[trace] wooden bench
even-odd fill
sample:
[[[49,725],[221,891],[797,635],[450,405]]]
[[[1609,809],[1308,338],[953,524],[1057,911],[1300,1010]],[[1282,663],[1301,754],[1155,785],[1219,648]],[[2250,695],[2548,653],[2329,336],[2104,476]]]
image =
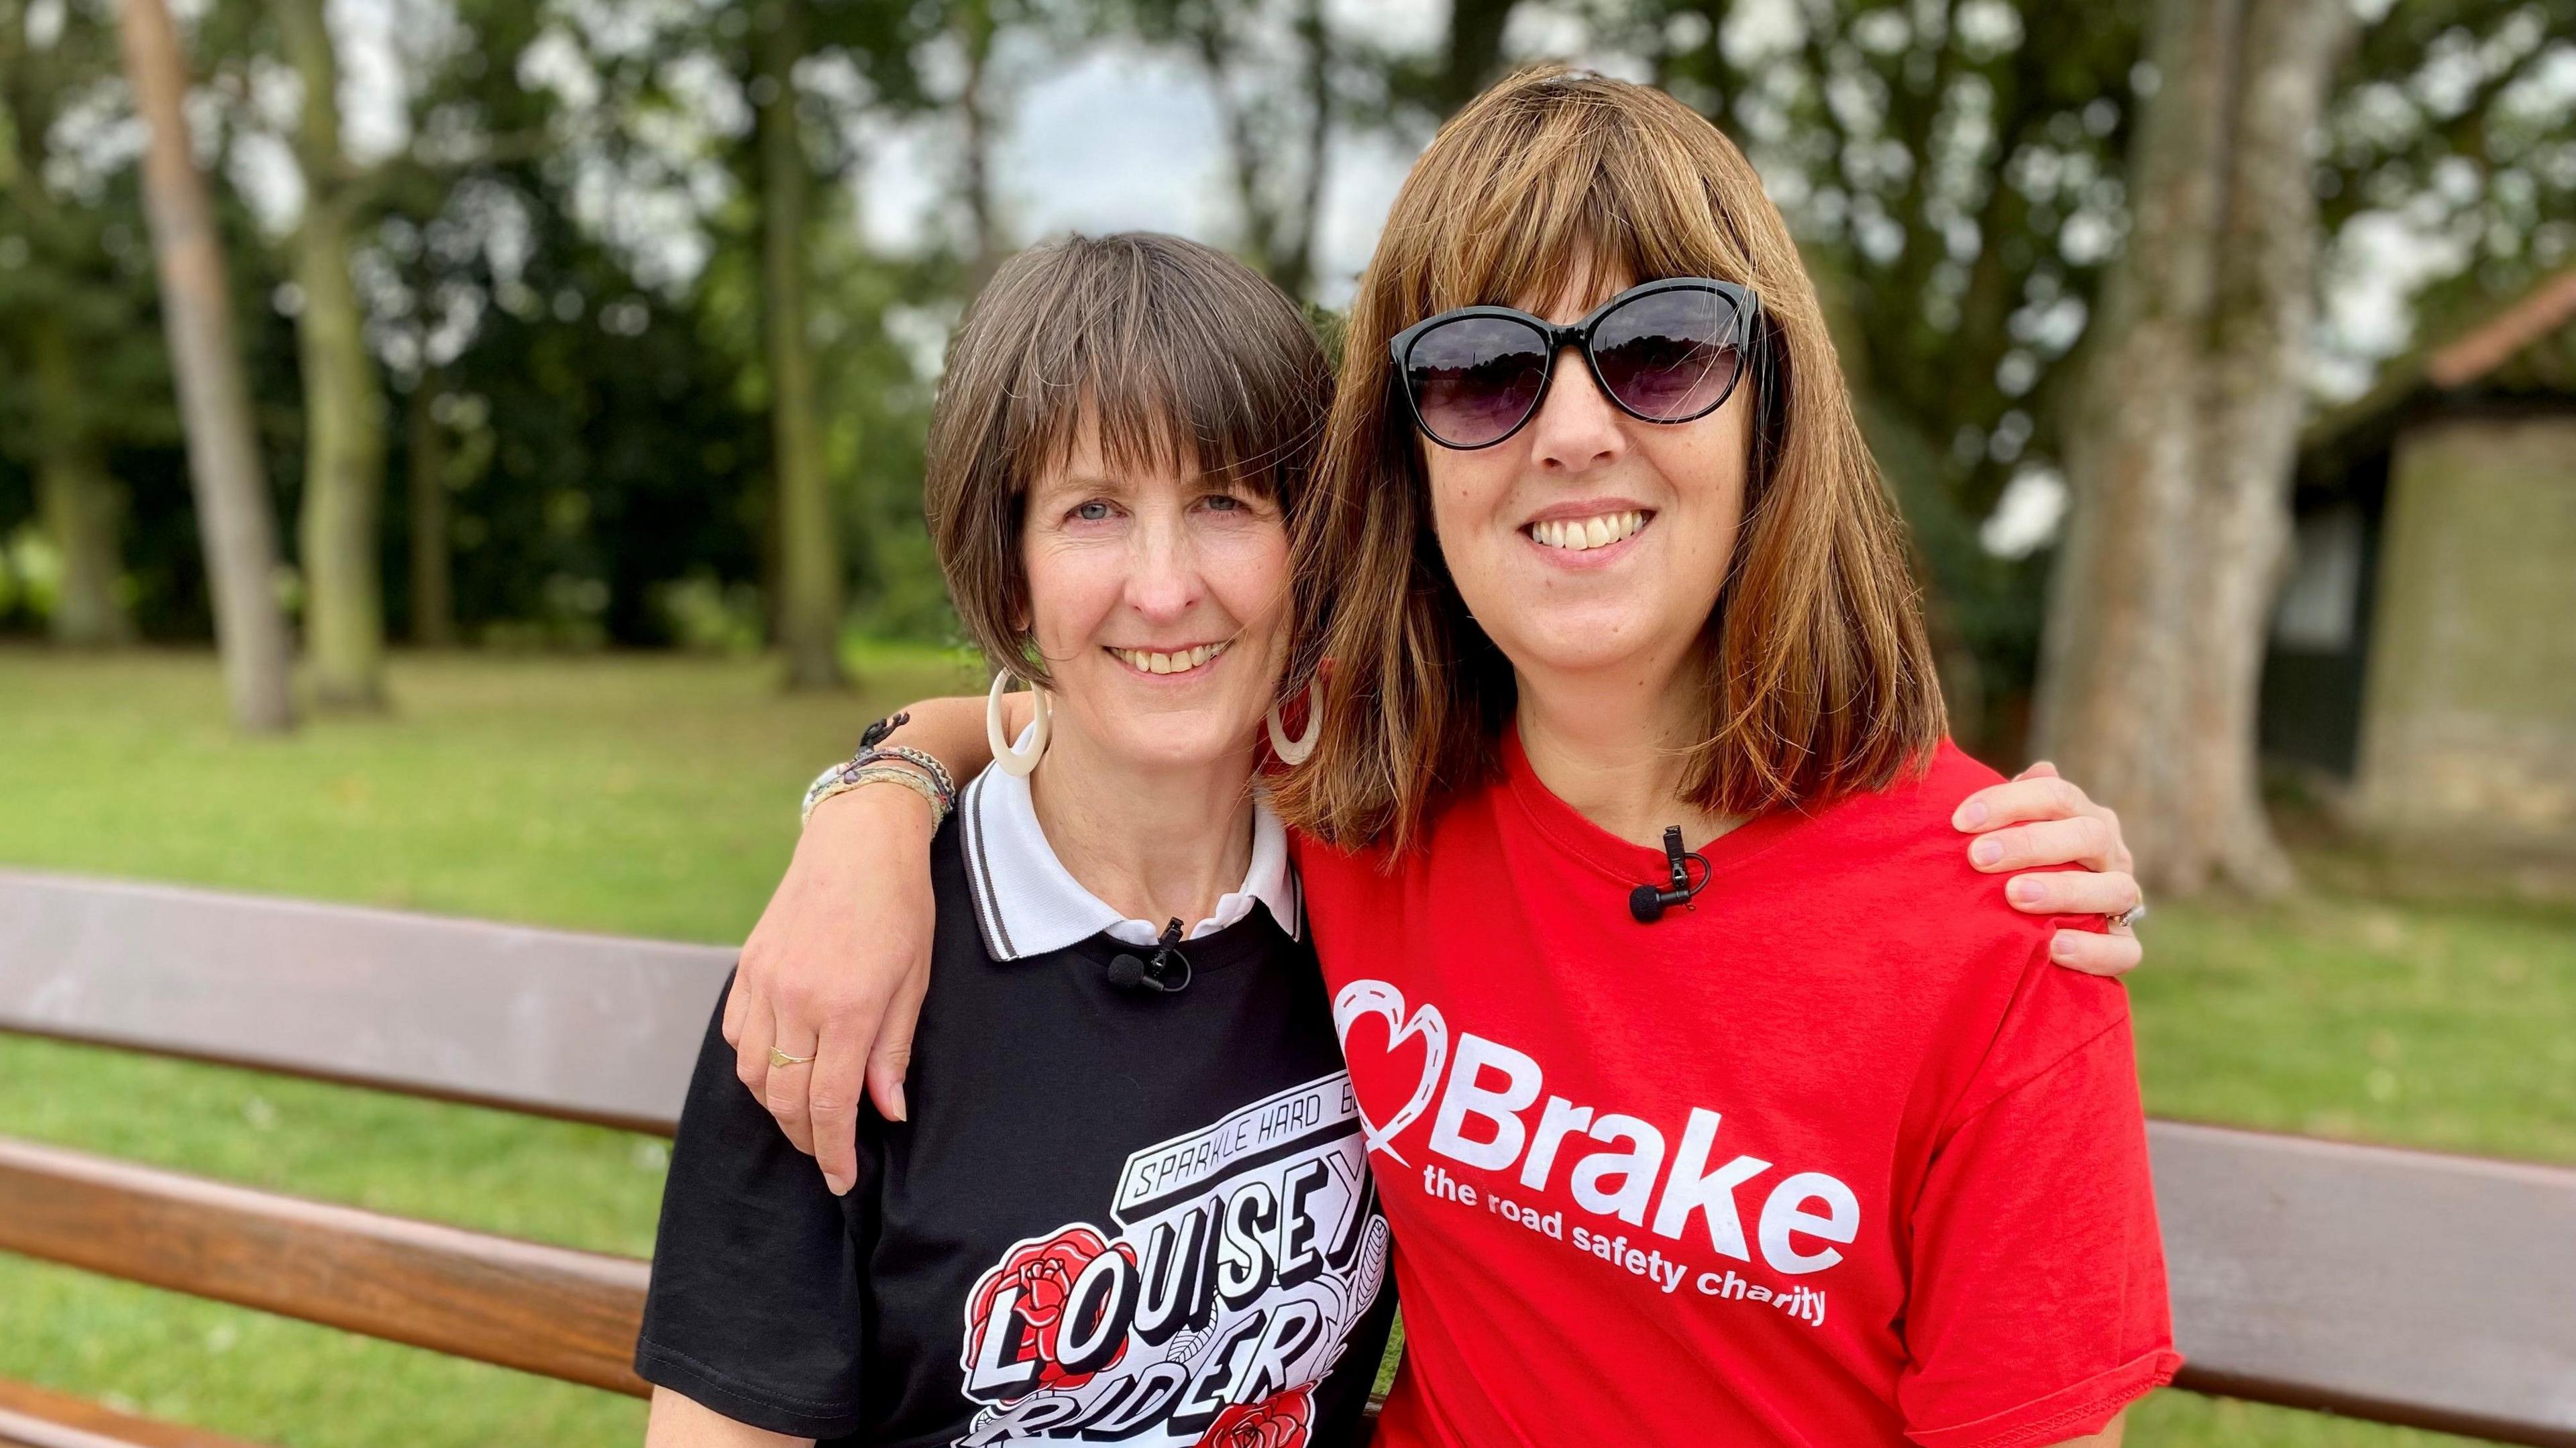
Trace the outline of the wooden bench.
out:
[[[0,1028],[668,1134],[730,951],[197,891],[0,871]],[[2157,1121],[2149,1129],[2188,1389],[2519,1443],[2576,1447],[2576,1171]],[[0,1249],[609,1390],[645,1393],[628,1366],[649,1264],[282,1196],[67,1150],[0,1139]],[[107,1410],[56,1393],[0,1382],[0,1443],[37,1448],[244,1448],[231,1439]]]

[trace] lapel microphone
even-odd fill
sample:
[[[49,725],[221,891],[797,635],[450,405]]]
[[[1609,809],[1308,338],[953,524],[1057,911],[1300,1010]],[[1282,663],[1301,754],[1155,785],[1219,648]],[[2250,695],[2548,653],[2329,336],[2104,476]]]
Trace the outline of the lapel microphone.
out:
[[[1669,884],[1641,883],[1632,890],[1629,899],[1630,912],[1639,923],[1655,923],[1669,907],[1687,905],[1707,885],[1711,866],[1699,853],[1684,850],[1680,825],[1665,828],[1663,839],[1669,870]],[[1688,867],[1694,862],[1700,867],[1696,880]]]
[[[1187,988],[1192,978],[1192,969],[1185,955],[1177,948],[1182,936],[1182,922],[1175,917],[1168,922],[1150,955],[1140,958],[1134,954],[1122,953],[1114,957],[1106,972],[1109,984],[1118,989],[1162,994],[1176,993]]]

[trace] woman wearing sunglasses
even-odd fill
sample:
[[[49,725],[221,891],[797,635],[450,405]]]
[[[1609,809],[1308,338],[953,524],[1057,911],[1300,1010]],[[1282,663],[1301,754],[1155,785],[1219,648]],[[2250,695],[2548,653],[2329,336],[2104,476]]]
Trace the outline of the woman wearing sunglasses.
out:
[[[1432,316],[1395,335],[1388,348],[1410,417],[1426,438],[1453,451],[1477,450],[1504,443],[1539,411],[1558,357],[1569,352],[1582,359],[1605,398],[1635,419],[1668,424],[1695,421],[1723,405],[1741,376],[1744,349],[1758,326],[1758,302],[1744,286],[1709,278],[1685,277],[1650,282],[1619,293],[1577,323],[1563,326],[1506,306],[1469,306]]]
[[[2049,782],[2004,786],[1948,743],[1902,534],[1864,448],[1799,255],[1747,162],[1704,120],[1655,90],[1554,69],[1505,81],[1447,125],[1407,178],[1357,298],[1313,502],[1298,524],[1299,608],[1322,625],[1289,674],[1315,683],[1303,738],[1275,730],[1271,802],[1300,834],[1307,907],[1395,1250],[1409,1348],[1378,1439],[1400,1447],[1566,1443],[2030,1444],[2116,1441],[2125,1405],[2172,1375],[2171,1340],[2124,998],[2113,982],[2065,969],[2068,916],[2134,905],[2125,875],[2021,875],[2010,909],[1958,849],[1953,820],[2023,816]],[[748,1059],[835,1055],[827,1097],[854,1089],[876,999],[908,1018],[915,939],[927,933],[920,810],[873,789],[806,845],[749,947],[728,1033]],[[810,1146],[816,1060],[765,1076],[771,1108]],[[919,709],[914,741],[955,766],[981,763],[956,708]],[[2038,840],[2048,864],[2088,857]],[[834,1174],[839,1122],[819,1133]]]

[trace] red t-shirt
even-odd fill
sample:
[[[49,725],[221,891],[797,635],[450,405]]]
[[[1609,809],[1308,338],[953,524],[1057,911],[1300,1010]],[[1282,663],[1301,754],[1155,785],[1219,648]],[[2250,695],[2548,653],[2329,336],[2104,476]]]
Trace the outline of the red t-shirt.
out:
[[[2125,1001],[2120,985],[2049,964],[2051,921],[2019,915],[1968,861],[1951,810],[1997,776],[1945,743],[1925,776],[1821,810],[1760,817],[1706,846],[1711,876],[1692,907],[1640,925],[1626,906],[1632,887],[1667,876],[1663,854],[1610,836],[1546,790],[1509,739],[1506,778],[1451,805],[1391,873],[1382,855],[1302,850],[1309,909],[1390,1221],[1408,1352],[1375,1441],[1383,1448],[1491,1448],[1544,1444],[2038,1445],[2088,1434],[2177,1369]]]

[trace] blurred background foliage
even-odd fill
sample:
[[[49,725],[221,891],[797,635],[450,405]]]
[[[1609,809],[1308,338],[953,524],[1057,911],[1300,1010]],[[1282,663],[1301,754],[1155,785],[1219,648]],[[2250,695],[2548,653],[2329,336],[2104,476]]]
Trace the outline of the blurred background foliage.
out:
[[[756,119],[773,86],[760,37],[792,24],[791,99],[809,199],[800,206],[813,403],[850,630],[938,643],[953,636],[918,514],[919,448],[943,337],[982,274],[1052,208],[1001,180],[1016,107],[1037,85],[1101,59],[1201,89],[1230,193],[1167,223],[1232,245],[1321,309],[1344,298],[1365,247],[1328,234],[1355,169],[1413,153],[1444,114],[1513,62],[1560,54],[1660,83],[1719,121],[1757,161],[1826,286],[1874,440],[1918,532],[1963,736],[2009,750],[2030,685],[2070,375],[2099,277],[2125,231],[2123,158],[2140,87],[2146,0],[2068,6],[1993,0],[1459,0],[1376,7],[1325,0],[626,0],[339,0],[331,5],[350,157],[368,182],[349,244],[386,435],[380,538],[386,628],[397,642],[756,649],[779,628],[778,469],[762,311],[765,187]],[[85,545],[46,504],[49,465],[94,476],[107,520],[109,623],[93,640],[200,641],[210,628],[135,176],[138,145],[106,0],[0,0],[0,631],[63,633],[67,559]],[[2315,165],[2330,239],[2316,387],[2328,397],[2357,392],[2383,357],[2576,256],[2576,0],[2356,0],[2362,18]],[[293,540],[305,466],[291,242],[306,189],[290,156],[300,89],[274,15],[248,0],[203,0],[191,10],[197,142],[217,187],[281,536]],[[884,152],[903,147],[939,194],[899,245],[869,223]]]

